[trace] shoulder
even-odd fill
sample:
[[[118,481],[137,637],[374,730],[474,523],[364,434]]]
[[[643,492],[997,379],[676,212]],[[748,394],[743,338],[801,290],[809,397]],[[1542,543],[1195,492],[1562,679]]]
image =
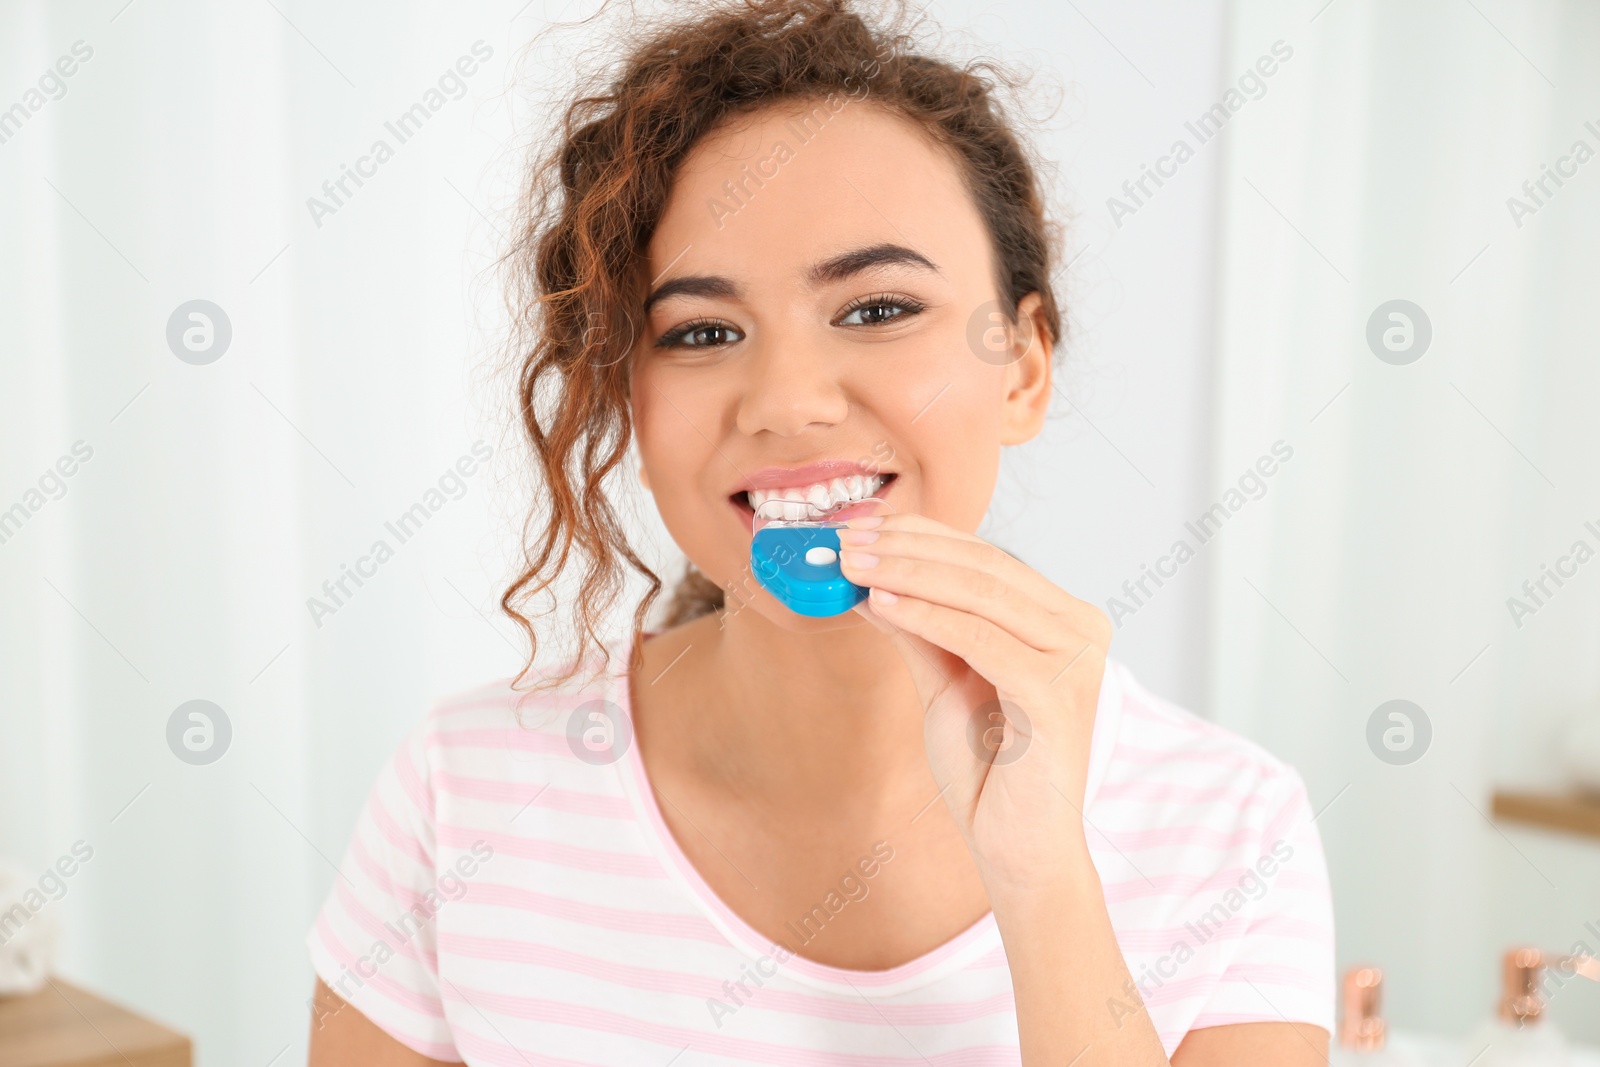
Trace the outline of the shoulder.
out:
[[[1109,899],[1127,905],[1126,917],[1166,921],[1210,908],[1218,898],[1234,903],[1233,918],[1248,927],[1252,912],[1291,904],[1319,925],[1331,926],[1330,893],[1325,859],[1312,805],[1300,773],[1256,743],[1149,692],[1123,666],[1108,665],[1108,680],[1115,695],[1115,726],[1096,788],[1085,810],[1091,844]]]
[[[1317,819],[1299,773],[1260,745],[1149,692],[1121,665],[1108,665],[1117,698],[1115,742],[1088,815],[1091,849],[1130,974],[1169,1052],[1191,1029],[1243,1022],[1308,1022],[1328,1030],[1334,1025],[1333,904]]]
[[[1118,695],[1115,738],[1096,800],[1140,801],[1170,816],[1182,813],[1202,822],[1255,823],[1265,830],[1274,829],[1267,822],[1291,809],[1298,813],[1308,801],[1300,773],[1255,742],[1206,719],[1146,689],[1126,666],[1111,660],[1106,669]]]
[[[523,887],[551,883],[550,872],[594,862],[581,845],[593,822],[627,815],[614,784],[617,775],[578,758],[569,742],[572,713],[587,701],[604,701],[616,678],[604,669],[576,673],[567,684],[547,689],[518,689],[510,679],[495,680],[443,698],[407,733],[380,769],[352,832],[343,862],[307,939],[314,967],[327,986],[402,1043],[435,1059],[458,1060],[454,1032],[440,984],[440,960],[452,958],[452,937],[490,937],[504,921],[504,914],[463,905],[470,892],[479,904],[525,907],[531,899]]]
[[[1149,692],[1120,664],[1107,667],[1114,694],[1116,728],[1099,788],[1086,812],[1090,843],[1112,920],[1140,997],[1148,1007],[1169,1053],[1190,1029],[1240,1022],[1293,1020],[1331,1028],[1333,1011],[1333,918],[1327,868],[1314,813],[1300,774],[1259,745]]]
[[[508,676],[438,698],[408,736],[408,743],[425,748],[449,750],[482,748],[484,742],[512,742],[504,731],[511,730],[524,739],[520,746],[535,751],[550,747],[551,741],[560,739],[572,711],[586,701],[606,698],[611,691],[606,679],[577,677],[554,689],[527,688]]]
[[[565,737],[575,713],[580,715],[586,706],[606,706],[621,714],[619,687],[625,683],[616,641],[587,651],[581,659],[560,663],[557,674],[547,675],[533,672],[526,678],[507,677],[495,679],[435,699],[422,721],[408,734],[408,744],[445,751],[503,750],[508,746],[515,750],[534,752],[566,750]],[[553,685],[549,679],[554,677],[561,679]]]
[[[384,774],[402,786],[428,821],[443,821],[470,811],[474,816],[501,819],[529,801],[529,793],[564,777],[610,763],[610,759],[593,757],[597,731],[612,745],[630,730],[618,689],[626,680],[616,674],[616,661],[608,665],[596,652],[583,661],[569,679],[554,687],[529,688],[512,678],[500,678],[441,697],[402,740]]]

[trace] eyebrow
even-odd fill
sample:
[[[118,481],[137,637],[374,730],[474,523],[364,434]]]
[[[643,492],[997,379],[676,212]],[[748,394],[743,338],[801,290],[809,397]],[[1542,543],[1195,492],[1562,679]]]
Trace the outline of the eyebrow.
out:
[[[942,274],[934,263],[922,254],[902,245],[891,243],[878,244],[845,252],[814,264],[804,275],[812,288],[845,279],[869,269],[889,265],[908,265]],[[683,295],[736,298],[742,295],[738,285],[726,277],[715,275],[685,275],[666,281],[651,291],[644,301],[643,310],[647,313],[655,303],[672,296]]]

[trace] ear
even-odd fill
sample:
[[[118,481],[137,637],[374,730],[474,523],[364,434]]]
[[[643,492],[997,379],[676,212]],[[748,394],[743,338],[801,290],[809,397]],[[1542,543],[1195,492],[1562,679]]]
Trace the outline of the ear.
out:
[[[638,468],[638,478],[642,486],[648,490],[650,489],[646,467],[641,463]]]
[[[1027,295],[1019,302],[1016,327],[1012,335],[1013,359],[1006,367],[1003,401],[1002,444],[1019,444],[1032,439],[1042,428],[1052,394],[1053,342],[1045,319],[1041,295],[1035,292]]]

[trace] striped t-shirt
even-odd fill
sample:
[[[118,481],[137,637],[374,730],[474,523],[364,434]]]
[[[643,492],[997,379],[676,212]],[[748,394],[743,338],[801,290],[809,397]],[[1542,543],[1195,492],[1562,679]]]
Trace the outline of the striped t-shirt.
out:
[[[607,670],[553,694],[518,693],[503,681],[441,704],[408,737],[378,777],[308,943],[315,970],[331,988],[396,1040],[432,1058],[488,1065],[836,1065],[852,1067],[973,1067],[1020,1064],[1014,997],[1006,956],[992,913],[922,957],[886,971],[856,971],[820,964],[762,936],[723,904],[688,861],[664,822],[630,731],[626,641],[617,641]],[[1230,1023],[1297,1021],[1333,1029],[1333,921],[1325,861],[1304,786],[1295,772],[1254,744],[1149,694],[1115,661],[1105,671],[1094,729],[1084,810],[1090,846],[1116,935],[1136,987],[1108,999],[1109,1014],[1147,1010],[1169,1056],[1189,1030]],[[829,893],[810,921],[820,923],[849,900]],[[860,862],[863,888],[892,849]]]

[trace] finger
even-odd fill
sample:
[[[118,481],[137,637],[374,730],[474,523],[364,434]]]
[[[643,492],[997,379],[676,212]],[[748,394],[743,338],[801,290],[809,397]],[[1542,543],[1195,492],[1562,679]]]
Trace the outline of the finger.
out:
[[[906,513],[888,518],[880,525],[858,533],[851,527],[839,532],[843,547],[878,546],[866,550],[876,555],[880,550],[902,556],[963,564],[1000,577],[1043,603],[1050,610],[1065,615],[1088,605],[1067,593],[1023,562],[992,543],[922,516]]]
[[[908,595],[895,595],[891,601],[875,593],[871,597],[873,608],[886,620],[910,636],[921,639],[958,657],[998,689],[1015,693],[1029,686],[1031,681],[1049,677],[1049,666],[1053,657],[1020,641],[1006,630],[984,617]]]
[[[879,557],[873,550],[879,547],[876,543],[860,548],[842,548],[839,559],[843,575],[854,584],[886,589],[893,593],[941,605],[987,619],[1021,643],[1042,651],[1059,649],[1073,631],[1065,619],[1050,612],[1042,604],[992,572],[977,569],[963,564],[886,554]]]
[[[937,533],[954,538],[972,541],[983,541],[975,534],[969,533],[914,512],[889,512],[889,513],[851,518],[844,523],[848,529],[895,529],[914,532]]]

